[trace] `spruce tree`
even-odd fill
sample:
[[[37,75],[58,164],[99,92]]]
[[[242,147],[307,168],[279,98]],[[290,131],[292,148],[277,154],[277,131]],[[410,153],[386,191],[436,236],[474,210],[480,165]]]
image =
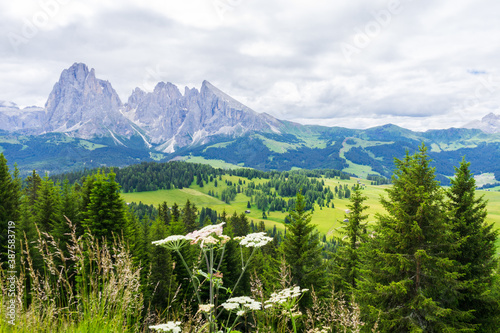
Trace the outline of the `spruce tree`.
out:
[[[175,222],[180,221],[180,214],[179,205],[178,207],[177,203],[174,203],[171,210],[172,221]]]
[[[471,314],[453,308],[449,303],[456,291],[458,274],[455,270],[455,263],[447,257],[451,247],[451,234],[449,226],[446,222],[443,204],[444,193],[435,179],[434,168],[430,167],[426,147],[422,144],[416,154],[411,156],[407,153],[403,160],[395,159],[396,169],[392,179],[393,186],[387,190],[388,198],[382,198],[381,202],[387,213],[377,215],[377,221],[367,249],[366,256],[365,278],[359,282],[359,298],[365,306],[364,312],[370,314],[372,323],[380,316],[379,328],[384,332],[464,332],[468,326],[460,323]]]
[[[9,229],[9,221],[13,222],[17,225],[19,221],[20,190],[18,186],[18,183],[14,177],[10,174],[8,165],[3,153],[0,153],[0,264],[5,265],[8,260],[8,251],[9,239],[17,239],[19,242],[21,234],[13,238],[8,236],[18,234],[15,228]]]
[[[230,228],[232,232],[233,236],[237,237],[244,236],[250,233],[250,229],[248,219],[245,214],[246,213],[243,213],[238,216],[236,212],[234,212],[234,213],[228,222],[228,228]]]
[[[25,183],[26,181],[26,186],[24,190],[24,195],[28,197],[29,198],[29,202],[32,208],[33,208],[38,197],[39,189],[41,185],[42,181],[41,177],[36,173],[36,170],[33,170],[31,175],[26,178]]]
[[[171,251],[160,246],[153,246],[150,255],[150,259],[151,269],[149,279],[148,288],[146,291],[146,297],[151,303],[151,307],[159,313],[165,311],[170,304],[173,296],[177,287],[177,285],[173,271],[174,269],[174,264]],[[153,223],[150,229],[151,233],[149,237],[150,241],[154,241],[166,238],[168,235],[168,226],[158,217]]]
[[[120,186],[115,180],[115,174],[112,172],[107,175],[99,173],[93,177],[88,204],[86,208],[86,218],[83,223],[84,228],[89,229],[91,233],[99,240],[106,238],[109,246],[113,241],[113,237],[126,237],[127,226],[125,216],[125,205],[120,196]]]
[[[161,220],[167,225],[169,225],[171,220],[171,215],[170,210],[168,206],[166,201],[165,201],[159,205],[158,210],[158,214]]]
[[[289,212],[291,220],[284,240],[282,244],[281,249],[285,256],[286,262],[291,268],[292,278],[292,283],[303,288],[309,288],[313,287],[317,292],[324,288],[324,265],[322,261],[321,253],[322,249],[316,229],[316,226],[311,223],[312,214],[305,211],[305,198],[300,192],[298,192],[294,209]],[[308,302],[309,298],[306,294],[303,304]]]
[[[497,264],[495,256],[496,251],[495,242],[497,238],[497,231],[493,230],[493,225],[485,222],[487,214],[486,207],[487,203],[482,196],[477,198],[475,181],[469,169],[470,163],[465,162],[465,157],[460,164],[459,168],[455,168],[455,176],[451,181],[451,186],[447,192],[449,216],[451,225],[459,244],[457,251],[451,257],[461,265],[463,276],[459,277],[463,285],[459,290],[458,309],[465,311],[474,310],[474,318],[471,322],[477,326],[476,332],[494,332],[498,327],[500,320],[500,312],[498,301],[490,296],[492,285],[492,276]]]
[[[54,185],[53,181],[48,178],[47,174],[43,179],[40,187],[38,197],[35,203],[35,221],[40,231],[50,233],[58,226],[62,223],[62,218],[63,218],[61,210],[60,193],[60,188]]]
[[[197,209],[195,205],[190,203],[189,199],[188,199],[182,211],[182,220],[185,226],[185,229],[187,233],[193,232],[199,228],[199,224],[197,222]]]
[[[363,213],[368,207],[363,204],[367,197],[363,195],[359,186],[356,186],[350,198],[350,203],[347,207],[345,218],[342,222],[342,227],[340,231],[341,237],[337,240],[338,248],[334,260],[334,270],[335,284],[337,289],[350,293],[356,289],[357,281],[360,276],[359,270],[361,266],[360,252],[360,247],[366,240],[366,220],[369,216]]]
[[[79,202],[78,194],[75,190],[75,186],[71,186],[68,179],[66,178],[63,184],[60,201],[60,215],[57,221],[58,223],[54,226],[54,230],[53,234],[57,239],[61,241],[62,246],[63,250],[67,248],[63,244],[67,244],[71,236],[69,235],[71,232],[70,228],[66,219],[67,218],[74,224],[79,223],[78,200]]]

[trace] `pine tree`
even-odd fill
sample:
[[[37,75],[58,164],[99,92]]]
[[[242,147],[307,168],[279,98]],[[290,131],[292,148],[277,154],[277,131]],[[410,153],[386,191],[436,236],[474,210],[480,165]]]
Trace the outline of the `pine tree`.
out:
[[[372,323],[380,316],[379,328],[384,332],[464,332],[466,327],[459,322],[470,315],[454,309],[449,302],[453,300],[459,274],[455,271],[454,262],[446,257],[451,248],[451,233],[445,219],[445,211],[443,207],[443,192],[435,178],[434,169],[430,167],[426,148],[423,144],[414,156],[407,154],[403,160],[395,159],[396,169],[392,179],[393,186],[386,190],[388,198],[382,198],[381,202],[387,213],[383,215],[378,214],[374,232],[365,251],[366,255],[365,277],[358,283],[359,297],[365,307],[365,313],[370,313]]]
[[[19,241],[21,235],[13,238],[11,236],[17,234],[16,229],[14,228],[9,229],[9,220],[17,224],[20,216],[20,193],[19,182],[17,181],[17,177],[13,178],[9,171],[7,161],[2,153],[0,153],[0,265],[6,264],[8,260],[8,245],[18,245],[11,243],[11,240],[15,240]],[[19,172],[15,171],[15,175]]]
[[[141,265],[144,261],[145,256],[143,228],[138,218],[135,213],[130,210],[125,211],[125,216],[127,220],[127,229],[126,233],[128,236],[128,246],[132,255],[133,261],[137,266]]]
[[[62,223],[62,218],[60,198],[60,188],[54,185],[53,181],[48,178],[48,174],[42,180],[37,200],[35,203],[35,221],[39,228],[43,232],[52,233],[53,229]]]
[[[173,262],[172,256],[169,250],[160,246],[153,246],[151,250],[151,269],[146,297],[151,301],[151,307],[160,313],[167,309],[175,292],[177,285],[175,280]],[[168,226],[159,218],[152,222],[150,240],[153,241],[163,239],[168,236]]]
[[[24,190],[24,195],[26,195],[29,199],[29,203],[31,206],[33,208],[38,197],[38,192],[41,185],[42,181],[41,177],[37,174],[35,170],[33,170],[31,176],[26,177],[26,187]]]
[[[228,222],[229,228],[231,229],[233,236],[238,237],[247,235],[250,231],[250,229],[248,219],[244,213],[243,213],[238,216],[236,212],[234,212],[234,213]]]
[[[315,225],[311,224],[312,214],[305,211],[305,197],[299,192],[296,199],[295,208],[289,212],[291,219],[285,238],[282,244],[281,249],[285,256],[286,262],[291,268],[292,278],[292,283],[303,288],[309,288],[313,287],[318,292],[325,287],[324,282],[324,265],[322,261],[321,253],[322,249],[320,243],[318,234],[315,229]],[[309,296],[303,298],[303,304],[308,302]]]
[[[158,214],[161,220],[167,225],[169,225],[171,220],[171,215],[170,210],[168,206],[166,201],[165,201],[159,205],[158,210]]]
[[[204,226],[212,225],[212,221],[208,215],[207,214],[203,220],[203,222],[201,226],[202,227],[206,227]]]
[[[338,290],[342,290],[350,293],[356,289],[357,281],[360,276],[359,272],[361,265],[360,252],[360,246],[365,242],[367,237],[366,230],[366,222],[364,222],[369,216],[362,213],[369,207],[362,204],[368,198],[363,195],[359,186],[356,186],[350,199],[350,203],[347,207],[345,218],[342,223],[342,227],[340,233],[342,237],[337,240],[338,248],[335,255],[334,272],[336,282],[335,284]],[[324,240],[326,243],[326,236]]]
[[[76,190],[76,186],[71,186],[68,179],[66,178],[63,183],[62,189],[61,208],[63,214],[74,223],[78,220],[77,215],[78,217],[78,209],[77,204],[79,200],[77,191]]]
[[[60,240],[62,249],[66,250],[65,244],[67,244],[70,238],[70,234],[71,230],[66,219],[67,218],[74,224],[80,224],[78,208],[78,204],[79,200],[78,194],[75,189],[75,186],[71,186],[67,178],[64,181],[61,193],[60,202],[60,212],[55,224],[53,233],[54,237]]]
[[[171,210],[172,221],[175,222],[181,221],[180,220],[180,214],[179,205],[178,207],[177,203],[174,203]]]
[[[103,237],[107,239],[108,244],[112,244],[113,240],[113,234],[116,237],[127,236],[126,233],[127,228],[125,216],[125,206],[119,192],[120,186],[115,180],[115,174],[112,172],[107,175],[99,173],[93,177],[93,183],[91,187],[88,206],[86,212],[86,218],[83,224],[86,229],[88,228],[93,235],[100,241]]]
[[[463,159],[459,168],[455,168],[455,176],[451,181],[451,187],[446,193],[449,199],[448,207],[452,229],[458,239],[459,247],[451,258],[457,261],[461,265],[463,276],[459,278],[463,285],[459,290],[461,296],[458,301],[458,308],[463,311],[474,310],[473,324],[478,325],[476,332],[492,332],[497,329],[500,321],[500,310],[498,301],[490,296],[491,285],[493,272],[497,265],[495,257],[496,251],[495,242],[497,238],[498,232],[493,230],[493,225],[485,222],[487,214],[486,206],[487,202],[482,197],[477,197],[475,191],[475,181],[469,169],[470,164]]]
[[[199,226],[197,222],[197,209],[195,205],[190,203],[189,199],[188,199],[182,211],[182,220],[185,226],[185,229],[187,233],[193,232],[193,231],[197,230]]]

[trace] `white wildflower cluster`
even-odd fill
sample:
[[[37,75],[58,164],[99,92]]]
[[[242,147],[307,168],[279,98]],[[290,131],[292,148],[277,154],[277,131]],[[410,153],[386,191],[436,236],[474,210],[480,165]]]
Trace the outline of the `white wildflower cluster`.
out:
[[[261,247],[267,244],[273,240],[273,238],[267,236],[265,232],[258,232],[260,233],[255,233],[249,234],[241,238],[240,244],[241,246],[250,247]]]
[[[185,236],[191,240],[191,244],[195,244],[199,243],[202,248],[206,244],[217,244],[220,242],[223,244],[227,242],[229,237],[222,235],[224,222],[216,225],[209,225],[199,230],[193,231]],[[212,236],[215,235],[216,237]]]
[[[237,316],[242,316],[248,310],[261,310],[261,304],[253,299],[247,296],[241,296],[239,297],[234,297],[230,298],[225,302],[220,305],[224,308],[229,311],[236,311]]]
[[[214,307],[214,305],[212,304],[199,304],[199,310],[200,312],[204,312],[208,313],[211,312]]]
[[[172,250],[175,250],[180,248],[189,241],[192,240],[186,236],[180,235],[173,235],[164,239],[156,241],[154,241],[151,243],[158,246],[162,246]]]
[[[216,225],[210,225],[203,228],[199,230],[194,231],[184,236],[182,235],[173,235],[166,238],[162,240],[154,241],[153,240],[152,244],[165,247],[172,250],[177,250],[184,246],[188,240],[192,244],[200,243],[201,248],[206,244],[219,244],[217,243],[225,244],[231,238],[222,234],[224,222],[221,223]]]
[[[297,287],[284,289],[277,293],[273,293],[271,294],[271,298],[269,300],[265,301],[266,305],[265,308],[269,308],[270,307],[274,305],[272,304],[282,304],[301,296],[301,294],[309,290],[310,289],[302,289],[301,291],[300,287],[296,286]]]
[[[180,329],[181,322],[179,321],[176,322],[170,321],[165,324],[161,324],[152,326],[149,326],[150,329],[156,330],[160,332],[165,332],[180,333],[181,331],[181,327]]]
[[[221,241],[221,244],[225,244],[226,243],[230,240],[231,240],[231,237],[230,237],[226,235],[220,235],[219,237]]]

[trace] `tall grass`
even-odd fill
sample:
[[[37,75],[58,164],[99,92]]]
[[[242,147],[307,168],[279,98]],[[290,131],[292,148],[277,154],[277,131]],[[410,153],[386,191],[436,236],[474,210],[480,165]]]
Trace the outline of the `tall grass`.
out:
[[[16,284],[16,314],[15,325],[11,325],[5,320],[8,297],[7,292],[6,273],[0,269],[0,317],[0,332],[83,332],[138,332],[142,330],[141,317],[143,306],[143,296],[140,290],[140,269],[133,265],[130,253],[124,242],[116,238],[109,248],[105,240],[98,241],[91,235],[77,237],[74,225],[68,220],[71,230],[67,247],[63,249],[51,235],[38,231],[38,239],[35,246],[36,255],[30,251],[26,239],[22,240],[18,265],[20,271]],[[41,258],[41,262],[34,262],[34,257]]]
[[[9,298],[8,291],[7,272],[0,269],[0,332],[27,333],[56,333],[60,332],[81,333],[149,332],[149,326],[170,320],[181,321],[182,332],[210,332],[210,321],[202,311],[193,312],[192,297],[181,299],[181,306],[172,312],[159,314],[144,310],[140,281],[140,268],[135,266],[126,244],[118,238],[108,247],[106,240],[97,240],[91,235],[77,237],[75,226],[68,221],[71,230],[68,243],[64,248],[51,235],[38,231],[38,238],[31,248],[25,238],[21,243],[18,261],[19,273],[16,282],[16,312],[15,325],[10,325],[5,319]],[[227,331],[238,332],[231,329],[254,332],[271,332],[276,333],[299,332],[316,333],[339,332],[359,332],[364,325],[361,321],[359,308],[354,301],[347,303],[341,295],[333,293],[329,300],[319,300],[312,290],[313,306],[301,313],[297,301],[292,303],[286,312],[281,306],[265,309],[269,296],[255,270],[251,278],[252,297],[262,304],[262,311],[249,311],[238,317]],[[283,258],[276,282],[277,289],[291,289],[291,273]],[[212,320],[218,321],[218,316],[213,315]]]

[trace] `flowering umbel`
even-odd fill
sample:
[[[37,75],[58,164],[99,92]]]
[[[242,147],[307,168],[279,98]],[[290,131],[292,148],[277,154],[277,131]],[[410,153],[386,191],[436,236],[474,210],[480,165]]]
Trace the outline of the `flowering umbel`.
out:
[[[241,246],[250,247],[261,247],[267,244],[273,240],[273,238],[267,236],[265,232],[260,232],[258,233],[252,233],[240,238],[241,239],[240,244]]]
[[[210,225],[203,228],[199,230],[194,231],[186,235],[173,235],[166,238],[165,239],[152,242],[152,244],[165,247],[171,250],[178,250],[189,242],[192,244],[197,244],[199,243],[202,248],[207,244],[211,244],[213,245],[221,243],[222,244],[226,243],[230,238],[222,234],[224,222],[214,225]]]
[[[168,323],[151,326],[148,327],[151,329],[156,330],[160,332],[165,332],[180,333],[181,331],[181,327],[180,329],[181,322],[179,321],[176,322],[170,321]]]
[[[153,241],[152,244],[165,247],[168,249],[173,250],[178,250],[188,243],[187,242],[191,239],[186,236],[180,235],[171,235],[173,236],[169,236],[163,240]]]

